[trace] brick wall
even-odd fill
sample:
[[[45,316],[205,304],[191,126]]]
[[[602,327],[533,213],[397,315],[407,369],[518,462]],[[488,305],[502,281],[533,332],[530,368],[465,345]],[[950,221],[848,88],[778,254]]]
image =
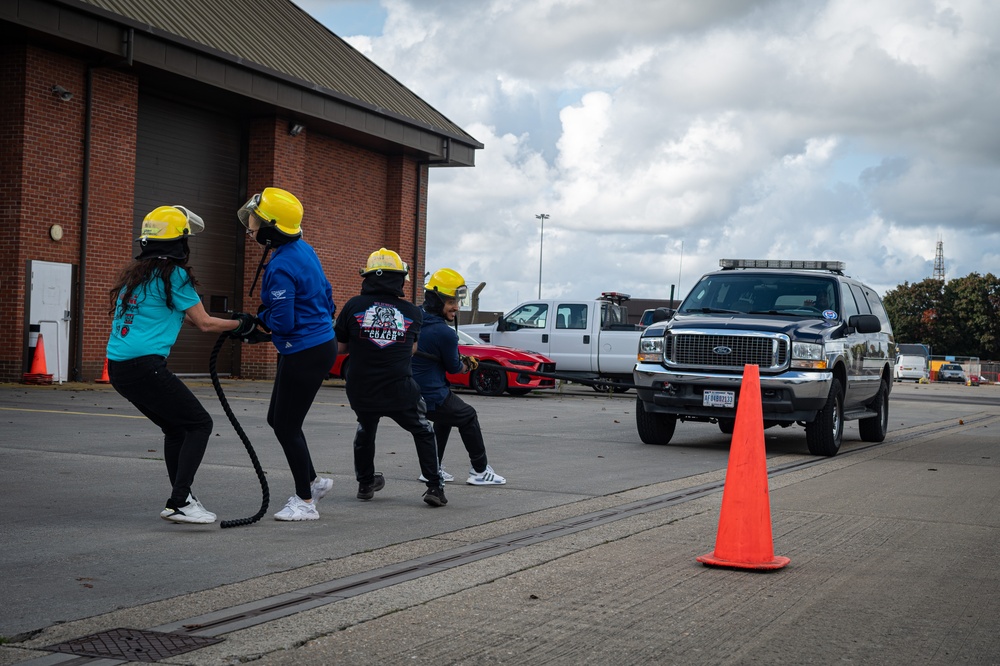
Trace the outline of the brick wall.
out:
[[[42,260],[80,265],[87,65],[74,58],[30,46],[0,48],[0,88],[5,100],[0,107],[0,223],[14,235],[15,260],[0,262],[0,320],[25,343],[0,347],[0,380],[17,380],[28,368],[25,299],[27,260]],[[339,306],[360,290],[359,272],[369,253],[383,246],[400,252],[417,284],[421,284],[424,264],[427,167],[407,157],[383,155],[307,130],[292,138],[288,133],[288,119],[270,116],[250,121],[248,131],[247,191],[253,194],[270,185],[285,188],[297,195],[304,205],[303,237],[317,250]],[[85,288],[83,292],[82,363],[76,370],[84,381],[94,380],[102,371],[109,327],[108,290],[134,253],[132,226],[139,80],[128,70],[97,68],[92,71],[93,100]],[[273,377],[276,353],[271,345],[243,346],[239,376],[265,379]],[[248,239],[244,259],[243,294],[249,291],[263,248]],[[259,304],[259,282],[253,295],[244,298],[244,310],[255,312]],[[61,242],[49,238],[48,227],[57,222],[65,229]],[[52,94],[52,85],[60,85],[74,94],[67,102]],[[414,249],[414,231],[419,211],[420,234]],[[71,358],[75,360],[75,341],[71,341]]]

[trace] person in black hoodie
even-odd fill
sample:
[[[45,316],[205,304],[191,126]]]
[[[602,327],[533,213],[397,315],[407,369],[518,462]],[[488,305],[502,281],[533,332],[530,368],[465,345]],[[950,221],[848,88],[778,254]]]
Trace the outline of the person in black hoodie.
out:
[[[435,272],[425,286],[425,299],[423,303],[423,328],[412,363],[413,377],[418,384],[427,407],[427,418],[434,423],[439,463],[442,459],[452,426],[457,427],[470,459],[470,471],[466,482],[471,485],[503,485],[507,480],[495,472],[488,462],[484,441],[476,410],[452,392],[445,373],[471,372],[479,365],[475,358],[459,355],[457,334],[449,327],[449,323],[454,322],[467,289],[464,279],[458,272],[447,267]],[[444,482],[455,480],[441,465],[440,471]]]
[[[364,278],[360,295],[350,298],[336,319],[335,329],[339,352],[351,354],[346,379],[347,396],[358,422],[354,445],[355,473],[359,484],[358,499],[369,500],[385,485],[384,475],[375,471],[374,461],[377,426],[382,416],[389,417],[412,434],[421,469],[427,488],[422,500],[434,507],[444,506],[447,502],[440,473],[434,429],[426,417],[426,408],[418,387],[411,374],[411,356],[416,350],[422,322],[421,309],[403,299],[403,287],[408,270],[396,252],[382,248],[371,254],[361,274]]]

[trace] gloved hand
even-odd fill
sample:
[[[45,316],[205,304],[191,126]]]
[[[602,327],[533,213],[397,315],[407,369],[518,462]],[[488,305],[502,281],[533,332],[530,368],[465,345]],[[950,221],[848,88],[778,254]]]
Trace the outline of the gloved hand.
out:
[[[256,329],[258,321],[256,317],[248,313],[242,312],[238,312],[233,315],[233,319],[239,320],[239,325],[234,329],[229,332],[229,336],[236,338],[244,338],[251,334]]]
[[[478,368],[479,364],[477,359],[475,357],[464,355],[460,355],[460,360],[466,365],[468,373]]]

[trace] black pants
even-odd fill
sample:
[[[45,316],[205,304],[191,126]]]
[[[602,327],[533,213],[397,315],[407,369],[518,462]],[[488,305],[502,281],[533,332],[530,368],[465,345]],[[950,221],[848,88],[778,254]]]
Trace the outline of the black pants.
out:
[[[167,506],[175,509],[186,504],[196,472],[201,462],[213,429],[212,418],[186,385],[167,368],[165,358],[160,356],[145,356],[125,361],[108,361],[109,380],[117,391],[164,432],[164,456],[170,481],[173,488]]]
[[[422,398],[416,404],[403,410],[378,412],[366,411],[356,411],[358,425],[354,442],[354,455],[356,478],[360,484],[370,484],[374,480],[375,468],[374,462],[375,450],[375,441],[379,422],[382,417],[388,417],[413,435],[422,475],[428,480],[426,486],[431,488],[444,486],[439,474],[439,463],[433,425],[427,420],[425,404]]]
[[[427,417],[433,424],[436,437],[439,461],[442,461],[447,442],[452,428],[457,427],[464,445],[469,455],[471,465],[476,472],[481,472],[485,470],[488,464],[484,441],[476,410],[453,393],[449,393],[444,402],[427,412]]]
[[[318,391],[337,357],[336,341],[332,340],[293,354],[279,356],[267,417],[267,422],[272,428],[283,450],[294,480],[296,495],[304,500],[312,499],[310,485],[316,475],[302,427],[306,416]]]

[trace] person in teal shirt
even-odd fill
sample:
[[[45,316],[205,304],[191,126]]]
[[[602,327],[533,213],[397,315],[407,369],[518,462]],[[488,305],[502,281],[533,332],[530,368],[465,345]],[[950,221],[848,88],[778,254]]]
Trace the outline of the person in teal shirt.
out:
[[[250,315],[241,312],[233,319],[220,319],[207,313],[196,290],[197,282],[189,265],[188,236],[204,229],[202,218],[182,206],[161,206],[150,212],[143,221],[140,238],[141,251],[123,271],[109,293],[113,323],[106,351],[109,380],[116,391],[161,429],[164,435],[164,457],[172,490],[160,517],[171,522],[204,524],[213,523],[217,518],[192,495],[191,487],[213,429],[212,418],[187,386],[167,368],[167,358],[185,320],[204,332],[230,333],[235,337],[244,337],[254,330],[257,321]]]

